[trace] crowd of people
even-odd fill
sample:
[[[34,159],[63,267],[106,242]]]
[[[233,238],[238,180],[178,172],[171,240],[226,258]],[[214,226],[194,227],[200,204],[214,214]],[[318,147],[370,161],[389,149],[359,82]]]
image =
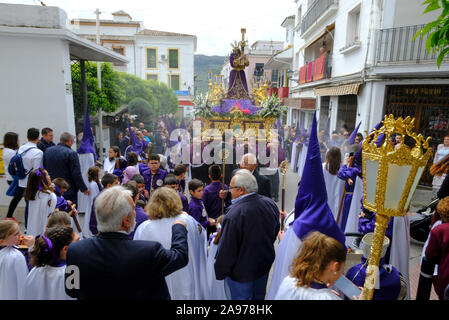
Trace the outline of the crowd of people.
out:
[[[20,147],[18,134],[11,132],[5,133],[3,159],[11,200],[6,218],[0,221],[0,299],[160,299],[193,300],[216,299],[249,300],[278,299],[324,300],[345,299],[345,294],[333,285],[344,274],[361,288],[365,277],[369,250],[360,263],[349,270],[344,269],[348,249],[344,234],[349,231],[369,235],[374,231],[375,213],[365,209],[361,203],[361,142],[364,138],[357,131],[332,134],[328,141],[317,131],[315,119],[310,132],[300,138],[297,131],[288,130],[279,141],[276,168],[285,157],[296,163],[298,157],[293,144],[306,143],[307,153],[304,163],[292,220],[283,222],[288,215],[277,206],[279,186],[279,169],[269,170],[272,166],[260,164],[247,144],[242,158],[229,165],[173,164],[170,160],[168,130],[162,122],[149,140],[143,124],[134,129],[128,122],[122,141],[108,150],[108,156],[101,162],[97,160],[94,149],[87,152],[90,162],[84,160],[86,149],[72,150],[76,137],[68,132],[61,133],[58,144],[53,143],[53,130],[30,128],[27,133],[27,142]],[[375,299],[404,299],[409,292],[408,273],[399,262],[407,250],[395,250],[404,240],[394,236],[405,222],[396,218],[391,221],[386,233],[388,243],[382,259]],[[443,234],[449,210],[441,204],[439,211],[443,227],[434,228],[425,254],[440,266],[447,263],[447,256],[437,249],[448,246]],[[23,235],[20,230],[21,222],[12,215],[23,196],[26,202]],[[76,266],[79,278],[78,285],[66,287],[67,266]],[[448,280],[442,272],[438,279],[438,295]],[[22,165],[25,175],[12,174],[10,162],[17,171]],[[273,268],[273,280],[269,283],[269,272]],[[362,242],[369,246],[369,240],[363,237]],[[267,152],[274,146],[269,143]],[[275,250],[276,239],[280,246]]]

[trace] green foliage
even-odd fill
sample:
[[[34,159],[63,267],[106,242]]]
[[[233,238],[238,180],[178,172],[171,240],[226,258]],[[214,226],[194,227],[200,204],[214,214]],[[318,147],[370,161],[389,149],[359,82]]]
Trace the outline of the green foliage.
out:
[[[137,116],[138,121],[141,122],[147,123],[151,122],[151,117],[153,113],[153,111],[150,105],[145,99],[138,97],[136,97],[129,102],[128,105],[129,106],[128,111],[131,114],[136,114]]]
[[[105,112],[113,112],[119,108],[122,104],[129,104],[133,102],[134,113],[142,116],[138,121],[146,122],[150,122],[151,116],[163,114],[176,113],[178,106],[178,100],[176,94],[166,84],[158,82],[154,80],[145,80],[130,74],[114,71],[110,63],[102,63],[101,68],[102,72],[101,76],[102,88],[98,89],[97,72],[97,68],[96,63],[85,63],[88,101],[90,114],[95,115],[100,105]],[[75,116],[80,117],[84,114],[84,110],[82,106],[80,65],[78,63],[71,65],[73,95]]]
[[[269,96],[262,101],[259,107],[258,115],[264,118],[270,117],[279,118],[287,112],[288,108],[285,106],[281,106],[281,100],[277,97],[274,95],[270,96]]]
[[[102,87],[100,90],[98,87],[97,74],[97,64],[88,62],[90,63],[85,63],[88,104],[90,114],[94,115],[99,110],[100,105],[105,112],[114,112],[121,104],[124,97],[124,91],[118,84],[118,76],[109,63],[103,63],[101,66],[102,77],[101,81]],[[74,112],[76,117],[80,117],[84,114],[84,110],[82,106],[80,64],[72,64],[71,67],[72,83],[74,106]]]
[[[196,75],[195,84],[195,94],[204,93],[209,91],[208,72],[211,71],[215,74],[220,74],[223,65],[225,61],[226,56],[209,56],[198,54],[194,55],[194,74]]]
[[[428,37],[426,43],[426,49],[428,53],[439,53],[437,60],[438,69],[440,67],[442,62],[449,53],[449,0],[427,0],[422,4],[427,6],[424,13],[427,13],[436,10],[442,9],[442,12],[436,20],[428,24],[422,29],[416,33],[412,40],[413,41],[420,35],[422,39],[426,34]]]

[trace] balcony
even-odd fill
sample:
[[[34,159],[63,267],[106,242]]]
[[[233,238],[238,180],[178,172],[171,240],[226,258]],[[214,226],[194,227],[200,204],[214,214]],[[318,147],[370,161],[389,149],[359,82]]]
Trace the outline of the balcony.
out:
[[[299,85],[312,82],[324,79],[328,79],[331,78],[331,73],[332,69],[331,62],[331,56],[324,54],[322,56],[307,64],[300,68],[299,73]]]
[[[418,64],[422,62],[432,62],[437,59],[439,53],[429,54],[426,49],[425,46],[427,39],[427,35],[423,38],[419,37],[412,41],[411,41],[415,34],[426,25],[412,25],[414,26],[409,26],[385,29],[379,30],[376,60],[376,65],[391,64],[411,64],[413,63]]]
[[[316,0],[309,9],[304,16],[301,23],[301,36],[303,36],[306,31],[315,23],[319,24],[319,18],[329,9],[334,9],[334,12],[337,8],[338,0]]]

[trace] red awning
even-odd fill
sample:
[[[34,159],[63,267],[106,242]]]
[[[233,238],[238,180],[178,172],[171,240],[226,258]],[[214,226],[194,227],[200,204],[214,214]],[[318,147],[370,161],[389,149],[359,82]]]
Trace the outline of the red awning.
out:
[[[191,101],[183,100],[179,100],[178,103],[179,106],[194,106],[193,102]]]

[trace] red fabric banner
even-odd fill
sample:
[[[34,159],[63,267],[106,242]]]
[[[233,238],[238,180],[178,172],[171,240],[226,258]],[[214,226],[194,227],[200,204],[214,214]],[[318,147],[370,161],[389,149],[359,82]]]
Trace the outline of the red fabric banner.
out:
[[[325,53],[323,53],[321,57],[315,60],[314,71],[313,79],[314,81],[319,80],[324,78],[325,62]]]
[[[307,82],[307,66],[302,66],[304,67],[300,68],[299,78],[300,84],[303,84]]]
[[[307,82],[311,82],[312,80],[313,71],[314,61],[310,62],[307,66]]]

